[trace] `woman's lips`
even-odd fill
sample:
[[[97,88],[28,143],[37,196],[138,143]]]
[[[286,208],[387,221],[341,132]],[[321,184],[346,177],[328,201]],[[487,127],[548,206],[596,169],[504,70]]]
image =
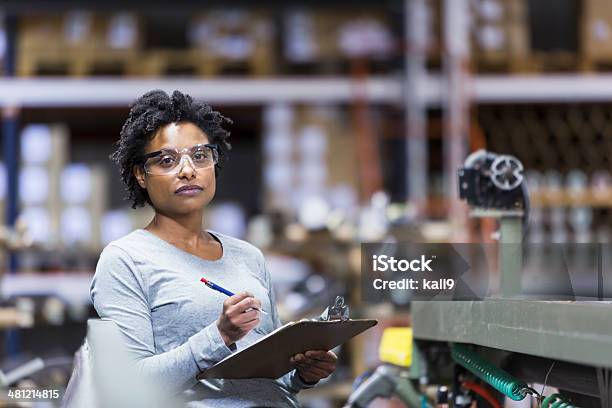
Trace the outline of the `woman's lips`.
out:
[[[176,190],[175,193],[176,195],[193,196],[194,196],[202,192],[204,190],[200,187],[196,186],[185,186]]]

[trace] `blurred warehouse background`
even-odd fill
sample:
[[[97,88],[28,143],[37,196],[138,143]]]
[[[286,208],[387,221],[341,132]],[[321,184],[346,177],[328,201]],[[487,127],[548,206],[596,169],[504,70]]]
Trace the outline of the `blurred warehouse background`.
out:
[[[606,0],[436,0],[233,2],[206,1],[140,2],[34,1],[0,2],[0,94],[2,134],[0,182],[2,282],[0,370],[6,372],[38,356],[50,366],[26,380],[44,384],[66,385],[73,355],[85,336],[87,318],[96,316],[89,300],[89,284],[99,253],[107,243],[147,224],[152,214],[150,209],[133,210],[123,198],[124,190],[116,168],[108,159],[132,101],[149,89],[180,90],[204,100],[233,120],[230,156],[218,180],[217,195],[207,212],[206,227],[248,240],[266,252],[284,321],[319,314],[336,294],[346,295],[354,314],[379,318],[380,326],[340,350],[340,367],[329,383],[300,394],[306,407],[339,407],[348,397],[354,377],[376,366],[378,343],[383,327],[410,324],[409,298],[374,306],[363,303],[359,295],[360,243],[386,240],[432,242],[491,242],[494,222],[468,219],[467,207],[458,200],[456,171],[470,152],[480,148],[518,157],[526,168],[532,204],[528,242],[610,242],[612,236],[612,4]],[[391,401],[378,406],[400,406]]]

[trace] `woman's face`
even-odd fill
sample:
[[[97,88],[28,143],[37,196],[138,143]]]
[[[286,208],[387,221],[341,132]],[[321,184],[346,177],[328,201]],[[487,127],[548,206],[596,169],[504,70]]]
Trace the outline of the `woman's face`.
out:
[[[211,201],[214,196],[216,188],[214,165],[203,169],[194,167],[191,161],[182,157],[176,174],[151,174],[143,171],[141,167],[135,166],[134,173],[140,186],[146,189],[150,199],[156,210],[168,214],[176,214],[183,215],[200,210]],[[190,122],[180,122],[169,124],[159,129],[158,131],[145,147],[145,154],[164,149],[188,149],[196,145],[209,143],[208,136],[197,126]],[[188,191],[176,191],[183,186],[194,186],[198,188]]]

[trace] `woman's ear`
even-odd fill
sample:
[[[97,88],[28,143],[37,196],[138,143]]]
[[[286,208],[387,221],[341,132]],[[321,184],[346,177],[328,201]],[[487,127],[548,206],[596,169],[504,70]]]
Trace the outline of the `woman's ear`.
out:
[[[135,177],[138,183],[143,189],[146,188],[143,169],[141,166],[135,165],[133,167],[133,174]]]

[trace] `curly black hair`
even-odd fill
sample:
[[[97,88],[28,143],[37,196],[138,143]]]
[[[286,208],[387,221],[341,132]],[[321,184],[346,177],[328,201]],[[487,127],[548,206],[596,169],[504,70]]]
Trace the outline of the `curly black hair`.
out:
[[[152,90],[143,95],[134,102],[130,109],[129,115],[122,128],[119,139],[115,144],[117,149],[108,157],[119,166],[121,177],[125,185],[128,195],[126,199],[132,201],[132,208],[143,207],[146,203],[153,206],[146,189],[141,188],[132,172],[133,166],[144,166],[144,153],[146,145],[160,128],[168,124],[181,121],[194,123],[208,136],[210,143],[218,145],[220,161],[231,147],[228,141],[230,133],[223,126],[232,124],[232,120],[213,110],[207,103],[194,101],[192,97],[175,90],[171,97],[162,90]],[[217,176],[221,167],[218,163],[215,167],[215,176]]]

